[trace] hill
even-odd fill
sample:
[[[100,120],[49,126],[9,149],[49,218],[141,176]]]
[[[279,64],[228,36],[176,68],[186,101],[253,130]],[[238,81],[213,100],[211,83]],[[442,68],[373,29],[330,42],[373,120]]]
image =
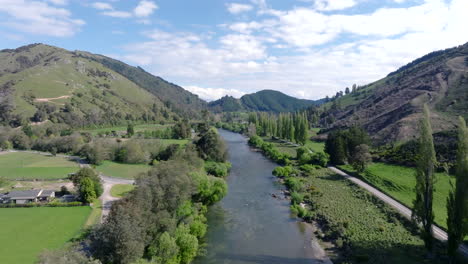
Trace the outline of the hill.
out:
[[[216,112],[225,112],[248,111],[277,112],[275,113],[284,112],[292,112],[306,108],[312,105],[317,105],[321,103],[322,100],[316,101],[294,98],[278,91],[270,90],[263,90],[255,93],[242,96],[240,99],[236,99],[230,96],[226,96],[216,101],[209,103],[210,109]]]
[[[461,115],[468,119],[468,43],[461,46],[431,53],[408,64],[378,81],[360,88],[349,94],[332,100],[321,107],[322,112],[320,122],[322,126],[327,127],[327,131],[339,128],[355,125],[363,126],[378,142],[383,143],[405,141],[415,138],[418,133],[418,123],[421,117],[423,103],[428,104],[432,112],[431,116],[434,132],[449,131],[455,128],[457,116]]]
[[[75,126],[97,125],[123,123],[130,120],[135,121],[148,121],[171,120],[179,114],[194,114],[196,110],[204,107],[205,103],[196,96],[181,88],[152,75],[143,70],[103,56],[78,51],[74,52],[59,48],[42,44],[34,44],[14,49],[0,50],[0,122],[9,123],[13,126],[23,125],[28,120],[35,122],[42,122],[48,120],[65,123]]]

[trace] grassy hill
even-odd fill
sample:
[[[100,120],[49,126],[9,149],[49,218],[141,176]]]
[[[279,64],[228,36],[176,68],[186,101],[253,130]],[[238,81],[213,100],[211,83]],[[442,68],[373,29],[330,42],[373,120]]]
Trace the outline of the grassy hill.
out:
[[[114,59],[100,55],[93,54],[85,52],[77,51],[75,53],[82,57],[96,61],[108,68],[117,72],[160,99],[162,101],[175,112],[182,114],[194,115],[196,111],[206,108],[206,102],[202,100],[196,95],[186,90],[181,87],[166,81],[159,77],[150,74],[140,67],[134,67]]]
[[[204,102],[194,95],[175,85],[169,83],[144,71],[140,68],[135,68],[118,61],[101,56],[82,52],[72,52],[59,48],[41,44],[33,44],[16,49],[0,50],[0,122],[9,123],[15,126],[23,124],[25,120],[40,122],[47,120],[65,123],[75,126],[98,125],[108,124],[113,125],[131,120],[152,121],[169,120],[176,116],[175,111],[182,113],[195,112],[204,106]]]
[[[276,113],[283,112],[292,112],[306,108],[312,105],[320,104],[321,100],[317,101],[307,100],[295,98],[274,90],[263,90],[255,93],[242,96],[240,99],[236,99],[230,96],[226,96],[216,101],[209,103],[209,108],[216,112],[226,112],[249,111],[276,112]]]
[[[468,66],[467,62],[468,52],[468,44],[461,46],[431,53],[408,64],[384,78],[371,84],[359,88],[354,92],[327,103],[321,107],[325,112],[321,117],[321,125],[333,129],[355,125],[361,125],[378,141],[382,143],[404,141],[414,138],[417,134],[419,121],[421,116],[423,103],[427,103],[430,107],[432,112],[431,118],[435,133],[454,129],[458,114],[468,119]]]

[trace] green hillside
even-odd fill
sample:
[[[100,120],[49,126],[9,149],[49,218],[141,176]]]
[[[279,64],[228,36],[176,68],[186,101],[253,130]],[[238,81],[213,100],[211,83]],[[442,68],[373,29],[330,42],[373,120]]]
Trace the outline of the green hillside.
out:
[[[81,126],[124,123],[126,121],[154,121],[171,119],[175,115],[167,106],[169,102],[164,103],[161,99],[119,73],[102,64],[63,49],[41,44],[33,44],[13,50],[0,50],[0,93],[3,97],[0,101],[0,122],[9,123],[14,126],[19,126],[28,121],[39,122],[47,120],[64,123],[74,126]]]
[[[150,74],[140,67],[134,67],[117,60],[105,56],[88,53],[86,52],[77,51],[75,52],[78,56],[96,61],[108,68],[117,72],[160,99],[162,101],[172,110],[179,113],[184,114],[194,115],[196,111],[206,108],[206,102],[202,100],[196,95],[186,90],[181,87],[166,81],[159,77]]]
[[[210,109],[216,112],[226,112],[249,111],[274,112],[278,113],[283,112],[292,112],[306,108],[312,105],[316,105],[321,103],[321,100],[317,101],[307,100],[295,98],[274,90],[263,90],[255,93],[242,96],[240,99],[236,99],[230,96],[226,96],[216,101],[209,103]]]

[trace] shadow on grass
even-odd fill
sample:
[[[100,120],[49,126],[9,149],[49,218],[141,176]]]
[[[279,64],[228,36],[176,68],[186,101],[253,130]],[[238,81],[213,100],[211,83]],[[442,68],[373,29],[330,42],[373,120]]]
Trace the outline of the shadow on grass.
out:
[[[429,258],[424,246],[420,246],[407,244],[398,244],[382,241],[361,241],[359,242],[354,242],[353,245],[344,246],[343,254],[340,260],[352,263],[368,263],[391,264],[395,263],[402,264],[418,264],[422,263],[433,264],[437,264],[448,263],[448,258],[445,253],[445,247],[443,243],[437,243],[434,256]]]

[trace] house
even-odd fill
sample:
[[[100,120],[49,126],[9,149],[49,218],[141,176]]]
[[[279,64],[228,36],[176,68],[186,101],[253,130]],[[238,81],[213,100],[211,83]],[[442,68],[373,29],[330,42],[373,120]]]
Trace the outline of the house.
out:
[[[20,204],[24,204],[32,202],[47,202],[51,200],[51,199],[55,197],[55,192],[50,190],[45,190],[39,189],[41,190],[29,190],[19,191],[15,190],[10,192],[5,195],[8,202],[13,203]]]

